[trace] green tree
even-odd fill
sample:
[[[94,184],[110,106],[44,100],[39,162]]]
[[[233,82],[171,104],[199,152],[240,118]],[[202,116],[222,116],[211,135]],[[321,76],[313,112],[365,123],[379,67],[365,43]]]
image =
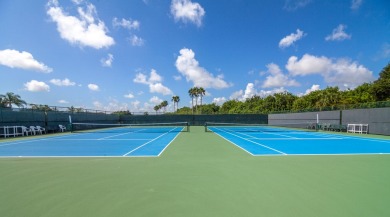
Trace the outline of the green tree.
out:
[[[192,114],[194,114],[194,98],[198,97],[197,96],[197,91],[195,87],[191,88],[190,88],[188,92],[188,93],[192,100]]]
[[[200,112],[202,115],[202,102],[203,96],[204,96],[206,92],[204,88],[203,87],[199,87],[195,90],[197,90],[197,94],[200,99]]]
[[[385,67],[383,68],[379,75],[379,78],[375,81],[374,82],[373,91],[374,89],[374,94],[376,98],[377,101],[385,101],[390,100],[390,63]]]
[[[162,107],[164,111],[165,114],[166,110],[167,105],[168,107],[168,102],[166,100],[164,101],[160,104],[161,109]]]
[[[16,105],[18,107],[22,107],[28,104],[23,100],[22,100],[20,96],[12,92],[8,92],[4,95],[2,95],[0,96],[1,100],[1,104],[5,107],[12,108],[12,105]]]
[[[176,112],[178,108],[178,104],[180,101],[180,97],[178,96],[174,96],[173,95],[172,100],[174,103],[174,112]]]
[[[154,109],[156,113],[157,115],[157,113],[161,108],[161,106],[160,105],[156,105],[155,107],[154,105]]]

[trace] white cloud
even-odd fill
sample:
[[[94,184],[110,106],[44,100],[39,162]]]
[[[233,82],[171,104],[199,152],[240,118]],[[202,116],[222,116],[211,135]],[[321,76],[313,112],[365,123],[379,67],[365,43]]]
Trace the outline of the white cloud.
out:
[[[311,74],[319,74],[328,71],[330,65],[332,65],[332,60],[331,60],[324,56],[318,57],[307,54],[305,54],[298,62],[298,57],[294,56],[291,56],[288,60],[286,67],[290,74],[294,76],[298,75],[303,76]]]
[[[76,83],[71,81],[67,78],[63,79],[65,80],[55,79],[51,79],[50,82],[51,83],[58,86],[72,86],[76,85]]]
[[[78,17],[69,15],[60,7],[57,0],[51,0],[47,5],[47,13],[50,17],[57,25],[57,29],[60,34],[61,38],[73,44],[84,46],[88,46],[96,49],[107,48],[115,44],[115,42],[113,38],[107,35],[108,31],[103,21],[99,20],[96,10],[95,5],[85,2],[86,6],[84,8],[80,6],[77,7]],[[84,2],[78,1],[78,5]]]
[[[155,69],[152,69],[150,73],[149,82],[152,83],[158,82],[162,82],[163,79],[162,78],[157,72]]]
[[[363,0],[352,0],[351,3],[351,8],[352,10],[356,10],[359,9],[363,2]]]
[[[285,2],[284,9],[290,11],[294,11],[300,8],[302,8],[309,4],[312,1],[310,0],[286,0]]]
[[[105,111],[125,111],[130,110],[128,104],[126,103],[121,103],[114,99],[112,99],[107,103],[109,104],[103,104],[102,102],[98,101],[94,101],[93,104],[95,108],[95,109]]]
[[[283,88],[285,87],[275,88],[271,90],[257,90],[254,85],[253,83],[248,83],[245,90],[240,90],[233,93],[230,97],[231,100],[235,100],[244,101],[256,95],[256,96],[265,97],[269,95],[286,91],[287,90]]]
[[[145,41],[143,41],[145,40],[135,35],[132,35],[131,39],[130,37],[129,40],[132,46],[143,46]]]
[[[199,86],[205,88],[210,88],[221,89],[226,88],[232,86],[232,85],[223,80],[223,75],[214,76],[205,69],[199,65],[198,61],[195,58],[195,53],[190,49],[184,48],[180,50],[180,55],[177,59],[175,64],[178,71],[184,76],[185,76],[187,81],[193,82],[194,86]]]
[[[4,50],[0,50],[0,65],[3,65],[12,68],[19,68],[27,70],[32,70],[41,72],[48,73],[52,72],[53,70],[44,64],[35,60],[32,54],[28,52],[24,51],[20,52],[16,50],[6,49]]]
[[[150,73],[149,79],[148,76],[142,73],[138,73],[134,79],[133,78],[133,82],[138,83],[149,85],[149,91],[152,93],[159,93],[165,95],[170,95],[174,93],[167,87],[162,84],[163,78],[159,75],[155,69],[152,69]]]
[[[287,75],[282,72],[278,65],[274,64],[275,63],[271,63],[267,65],[268,71],[271,75],[267,76],[262,86],[263,88],[278,87],[298,86],[299,86],[299,83],[293,79],[290,79]]]
[[[132,93],[128,93],[130,94],[125,94],[124,97],[127,98],[131,99],[135,97]]]
[[[170,89],[166,87],[161,83],[154,83],[149,85],[150,91],[152,93],[159,93],[165,95],[172,95],[173,93]]]
[[[344,31],[346,27],[345,25],[341,24],[339,26],[334,29],[333,30],[331,34],[325,37],[325,40],[328,41],[340,41],[348,39],[350,39],[352,36],[348,34]]]
[[[31,81],[24,84],[25,88],[25,90],[32,92],[49,92],[50,90],[50,86],[45,83],[46,82],[42,82],[35,80],[31,80]]]
[[[59,100],[58,103],[63,104],[68,104],[69,102],[65,100]]]
[[[101,61],[102,66],[107,67],[111,67],[112,65],[113,59],[114,61],[114,56],[110,53],[109,53],[106,58],[102,58]]]
[[[99,91],[99,86],[95,84],[88,84],[88,88],[93,91]]]
[[[295,42],[299,40],[306,35],[304,32],[298,29],[296,33],[292,33],[289,35],[280,40],[279,45],[280,48],[285,48],[290,46],[295,43]]]
[[[182,76],[178,75],[173,77],[174,79],[174,80],[178,81],[182,80]]]
[[[320,85],[316,84],[313,84],[311,88],[306,90],[305,95],[306,95],[314,91],[320,90]]]
[[[348,59],[330,59],[324,56],[320,57],[313,56],[306,53],[300,60],[294,56],[290,57],[286,66],[292,76],[305,76],[311,74],[318,74],[324,77],[326,82],[331,85],[336,85],[342,88],[348,87],[353,88],[361,84],[366,82],[370,82],[374,80],[372,72],[362,65],[360,65],[356,62],[352,62]]]
[[[161,104],[159,103],[163,102],[163,100],[156,96],[154,96],[148,100],[150,101],[148,102],[155,104]]]
[[[134,20],[134,21],[130,19],[129,20],[122,18],[120,21],[119,19],[115,17],[112,22],[114,27],[121,27],[130,30],[135,30],[139,29],[140,25],[140,22],[136,20]]]
[[[215,103],[217,105],[221,105],[225,102],[227,101],[225,97],[216,97],[218,98],[214,98],[212,101],[212,103]]]
[[[195,2],[195,3],[191,2],[191,0],[172,0],[171,5],[171,14],[173,15],[176,22],[181,21],[185,23],[189,22],[193,23],[198,26],[198,27],[202,25],[202,20],[205,14],[205,10],[203,8],[200,4]]]

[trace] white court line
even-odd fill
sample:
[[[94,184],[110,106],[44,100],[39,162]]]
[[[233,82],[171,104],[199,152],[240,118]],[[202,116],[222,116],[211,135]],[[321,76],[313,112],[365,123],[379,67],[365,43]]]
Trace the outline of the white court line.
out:
[[[287,154],[283,152],[278,150],[265,145],[260,143],[255,142],[240,136],[230,132],[222,130],[223,129],[219,129],[227,133],[239,138],[244,140],[255,144],[271,150],[279,153],[284,155],[288,155]]]
[[[52,139],[55,141],[123,141],[121,140],[125,141],[140,140],[152,140],[150,139],[103,139],[105,140],[99,139]]]
[[[51,140],[56,140],[57,138],[70,137],[80,135],[80,134],[70,134],[66,135],[62,135],[62,136],[57,135],[53,135],[49,137],[41,138],[30,138],[32,137],[20,138],[25,140],[18,141],[2,144],[0,142],[0,147],[5,146],[16,145],[20,144],[29,143],[40,141]]]
[[[152,142],[169,133],[177,128],[176,126],[175,128],[174,128],[167,132],[147,142],[143,144],[128,152],[121,156],[127,156],[133,152]]]
[[[266,134],[276,135],[290,138],[298,138],[296,137],[290,136],[278,133],[273,133],[260,130],[259,131],[253,130],[250,129],[252,128],[244,128],[247,129],[249,131],[256,132],[260,132]],[[246,135],[243,133],[242,133],[242,134]]]
[[[177,135],[167,144],[169,145],[166,145],[162,151],[157,155],[159,157],[168,147],[179,135],[181,133],[177,133]]]
[[[134,131],[118,134],[116,134],[111,136],[103,137],[96,140],[105,140],[105,139],[114,137],[128,134],[135,133],[142,131],[146,130],[145,129],[142,129]]]
[[[343,138],[335,137],[331,137],[329,138],[249,138],[247,139],[262,140],[288,140],[286,141],[291,140],[343,140]]]

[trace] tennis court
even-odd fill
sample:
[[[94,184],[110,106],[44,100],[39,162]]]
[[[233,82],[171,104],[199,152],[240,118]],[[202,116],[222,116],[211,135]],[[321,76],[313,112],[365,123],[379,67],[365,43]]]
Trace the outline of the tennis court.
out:
[[[145,125],[95,124],[81,124],[83,123],[72,126],[76,129],[70,134],[60,134],[38,138],[18,140],[5,142],[0,142],[0,156],[37,157],[130,157],[152,157],[159,156],[177,136],[180,132],[188,130],[188,123],[175,123],[165,124],[161,126],[154,124]]]
[[[390,198],[389,179],[390,154],[318,155],[294,155],[282,149],[290,155],[283,155],[279,153],[263,154],[254,157],[215,133],[204,132],[204,126],[193,126],[190,132],[164,132],[160,128],[141,133],[141,127],[133,129],[137,132],[101,132],[96,131],[29,138],[5,140],[0,143],[0,152],[4,157],[0,157],[0,202],[3,216],[175,216],[313,216],[389,216],[388,202]],[[268,135],[261,143],[265,141],[281,143],[287,140],[289,145],[294,146],[308,138],[314,144],[328,137],[312,132],[283,132],[276,130],[250,133],[246,130],[236,131],[235,135],[248,139],[247,134],[258,137]],[[120,157],[139,146],[140,148],[125,156],[157,156],[146,150],[149,145],[160,157]],[[343,138],[345,142],[368,142],[371,138],[359,136],[359,139]],[[7,157],[31,154],[38,151],[44,157]],[[328,145],[339,137],[346,136],[346,134],[329,135]],[[271,133],[287,135],[301,138],[300,140],[278,136]],[[254,143],[245,140],[237,143],[246,144]],[[58,155],[75,157],[45,157]],[[258,142],[257,138],[250,141]]]
[[[329,133],[318,132],[313,130],[295,129],[286,127],[282,127],[246,125],[239,126],[235,124],[216,125],[208,124],[206,131],[212,131],[226,140],[254,156],[296,155],[341,155],[364,154],[390,154],[390,141],[381,139],[368,138]]]

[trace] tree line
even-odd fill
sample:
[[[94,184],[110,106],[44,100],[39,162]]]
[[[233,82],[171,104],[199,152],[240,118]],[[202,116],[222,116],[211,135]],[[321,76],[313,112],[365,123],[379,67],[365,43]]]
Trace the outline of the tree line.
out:
[[[298,111],[305,111],[342,109],[346,105],[352,105],[366,103],[371,103],[383,101],[390,101],[390,62],[380,73],[378,79],[371,83],[365,83],[353,89],[341,90],[337,87],[328,87],[322,90],[313,91],[308,94],[302,96],[298,96],[288,92],[275,93],[275,94],[262,97],[256,95],[243,101],[235,99],[229,100],[225,102],[220,106],[214,103],[202,105],[202,97],[206,94],[203,88],[196,87],[192,88],[188,91],[189,95],[192,99],[192,108],[186,107],[179,109],[174,113],[179,114],[194,114],[194,110],[196,114],[235,114],[258,113],[268,114],[267,113]],[[200,99],[200,105],[193,103],[195,98],[195,102],[198,102],[198,96]]]

